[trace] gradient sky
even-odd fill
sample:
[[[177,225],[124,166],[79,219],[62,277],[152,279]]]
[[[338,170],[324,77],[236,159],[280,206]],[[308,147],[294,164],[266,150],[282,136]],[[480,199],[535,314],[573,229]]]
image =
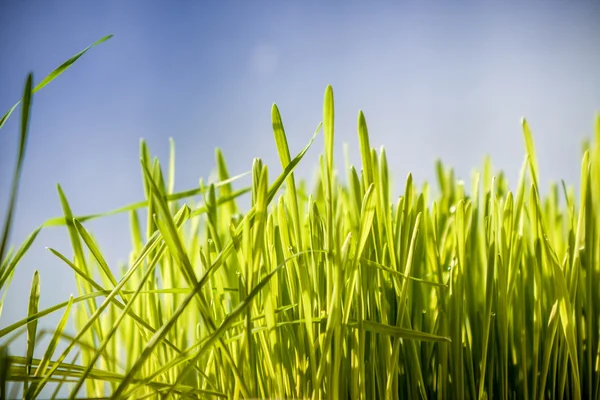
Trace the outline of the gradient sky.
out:
[[[42,222],[61,213],[55,185],[61,183],[76,215],[103,211],[143,199],[138,153],[140,137],[148,141],[151,151],[167,163],[169,137],[174,137],[177,150],[177,190],[196,187],[200,177],[208,178],[214,165],[214,147],[222,147],[232,175],[250,170],[253,157],[260,157],[271,166],[271,177],[280,169],[270,125],[271,103],[279,105],[293,152],[305,145],[321,119],[322,101],[326,84],[333,84],[336,104],[336,155],[342,163],[342,144],[348,142],[353,163],[359,158],[356,121],[359,108],[365,112],[373,147],[385,145],[396,187],[401,187],[409,171],[420,181],[434,179],[434,162],[438,158],[455,167],[459,177],[470,182],[470,173],[489,154],[514,183],[525,154],[519,120],[526,116],[534,133],[544,185],[559,178],[576,185],[579,173],[581,142],[592,134],[595,115],[600,111],[600,5],[598,1],[455,2],[353,1],[244,1],[232,2],[188,1],[166,2],[138,1],[0,1],[0,111],[6,111],[19,99],[27,72],[33,71],[35,83],[73,54],[109,33],[116,36],[88,53],[63,75],[34,96],[30,135],[11,244],[17,245]],[[0,321],[1,327],[25,317],[30,283],[35,268],[41,273],[41,303],[44,308],[66,299],[77,290],[71,270],[43,248],[48,245],[71,256],[67,232],[60,227],[43,231],[16,271]],[[111,265],[128,257],[129,239],[126,215],[86,224],[96,236]],[[17,143],[18,113],[0,131],[0,205],[3,219]],[[322,146],[320,139],[297,172],[301,177],[312,178]],[[54,327],[59,315],[43,320],[41,327]]]

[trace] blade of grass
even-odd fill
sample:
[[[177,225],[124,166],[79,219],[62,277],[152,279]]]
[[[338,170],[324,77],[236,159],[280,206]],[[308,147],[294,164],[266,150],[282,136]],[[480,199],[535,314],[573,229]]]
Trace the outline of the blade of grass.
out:
[[[14,218],[17,196],[25,154],[26,145],[28,136],[30,115],[32,103],[32,95],[31,91],[33,80],[32,74],[29,74],[26,80],[23,96],[23,105],[21,115],[21,120],[19,142],[16,165],[14,170],[10,192],[8,210],[7,208],[0,245],[0,263],[3,263],[6,247],[11,230],[12,222]],[[0,121],[0,128],[4,122]]]
[[[109,35],[100,39],[75,55],[63,63],[53,71],[32,89],[31,85],[23,96],[23,100],[22,100],[24,108],[29,107],[26,104],[26,97],[40,90],[55,79],[69,68],[74,63],[89,50],[94,47],[110,39],[114,35]],[[20,100],[0,119],[0,129],[3,127],[6,121],[21,102]]]
[[[35,348],[37,331],[38,320],[36,319],[27,324],[27,345],[26,356],[25,371],[26,375],[31,376],[32,374],[32,367],[31,363],[33,358]],[[37,269],[34,273],[32,281],[29,299],[28,314],[30,316],[38,313],[40,294],[40,279]],[[27,393],[28,389],[28,380],[24,381],[23,393]]]

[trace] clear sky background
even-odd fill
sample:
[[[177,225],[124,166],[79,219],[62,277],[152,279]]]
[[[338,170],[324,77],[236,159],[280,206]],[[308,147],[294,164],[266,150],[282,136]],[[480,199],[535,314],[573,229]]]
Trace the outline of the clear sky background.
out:
[[[270,164],[273,177],[280,169],[270,125],[271,103],[279,105],[292,149],[296,153],[308,141],[321,118],[323,94],[327,84],[332,84],[335,92],[337,158],[342,165],[342,144],[348,142],[353,162],[358,162],[357,110],[364,110],[374,148],[385,144],[396,188],[401,187],[407,174],[412,171],[417,181],[434,180],[434,162],[438,158],[455,167],[459,177],[470,182],[470,172],[490,154],[495,167],[505,170],[514,185],[525,154],[519,120],[527,116],[535,137],[544,186],[554,179],[578,183],[582,140],[592,135],[595,114],[600,111],[600,2],[596,1],[314,1],[164,1],[0,1],[0,111],[4,112],[20,98],[27,73],[33,71],[36,82],[73,54],[109,33],[116,36],[88,53],[67,72],[34,96],[30,135],[11,244],[17,245],[44,220],[62,214],[55,186],[60,182],[76,214],[100,212],[143,199],[138,153],[140,137],[148,141],[151,151],[167,163],[169,137],[174,137],[177,148],[177,190],[196,187],[200,177],[208,178],[214,165],[214,148],[222,147],[232,175],[248,171],[255,156]],[[0,328],[25,317],[32,271],[40,270],[42,308],[65,300],[77,290],[71,270],[44,249],[47,245],[71,256],[66,229],[54,228],[43,231],[17,269],[0,321]],[[85,225],[95,234],[112,267],[129,256],[128,216],[117,216]],[[0,132],[0,210],[4,216],[17,143],[19,118],[17,112]],[[298,170],[301,177],[312,178],[322,146],[322,136]],[[54,327],[59,315],[43,320],[41,327]]]

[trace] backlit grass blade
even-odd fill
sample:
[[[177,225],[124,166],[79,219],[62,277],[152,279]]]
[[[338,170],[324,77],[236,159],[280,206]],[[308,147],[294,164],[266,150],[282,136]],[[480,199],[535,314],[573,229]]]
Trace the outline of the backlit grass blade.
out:
[[[102,343],[98,347],[94,355],[91,359],[87,367],[73,388],[71,393],[71,397],[74,398],[90,373],[92,368],[92,367],[99,358],[111,339],[117,331],[118,328],[144,286],[149,277],[153,274],[153,270],[152,266],[156,264],[156,261],[151,261],[149,267],[143,277],[140,281],[138,287],[129,300],[128,298],[128,303],[122,311],[119,317],[117,318],[112,327],[107,333]],[[187,219],[186,211],[183,212],[183,220]],[[189,215],[189,210],[185,209],[183,210],[187,210],[187,214]]]
[[[325,151],[327,166],[327,171],[332,172],[333,170],[333,160],[334,138],[334,120],[335,116],[334,109],[334,98],[332,86],[328,85],[325,92],[323,110],[323,121],[325,144]]]
[[[489,248],[488,260],[487,261],[486,283],[485,287],[486,299],[485,306],[486,304],[486,311],[484,315],[483,343],[480,380],[478,392],[478,399],[484,399],[484,387],[486,372],[488,356],[489,334],[493,317],[492,312],[494,288],[494,277],[495,273],[496,251],[495,244],[493,241]]]
[[[590,140],[584,145],[578,194],[573,186],[551,184],[549,192],[540,187],[537,159],[529,126],[523,121],[526,154],[515,192],[510,191],[508,178],[486,158],[481,172],[474,171],[468,188],[450,167],[437,163],[438,192],[408,174],[403,194],[394,200],[387,151],[371,148],[365,117],[359,112],[360,167],[352,166],[346,150],[345,179],[338,179],[334,157],[334,94],[330,86],[325,91],[322,122],[308,144],[292,159],[279,108],[271,106],[271,122],[282,173],[269,183],[268,166],[259,158],[253,159],[251,184],[236,190],[233,185],[242,175],[231,178],[220,149],[216,151],[216,183],[200,178],[198,187],[175,193],[175,153],[172,139],[166,172],[143,140],[139,144],[145,200],[105,213],[76,217],[59,185],[58,190],[64,216],[50,220],[31,234],[17,250],[5,251],[0,264],[0,282],[5,296],[11,280],[43,227],[63,226],[71,241],[72,253],[48,249],[73,271],[80,295],[40,310],[33,283],[29,311],[9,326],[0,326],[3,349],[26,335],[30,338],[26,353],[0,359],[13,364],[2,382],[12,386],[14,396],[25,386],[24,398],[39,398],[55,384],[54,398],[69,386],[70,398],[309,398],[316,400],[339,398],[469,398],[490,399],[597,398],[600,391],[600,341],[599,292],[593,284],[600,278],[599,214],[595,207],[600,194],[600,143]],[[85,221],[121,212],[129,212],[131,248],[127,261],[111,269]],[[325,146],[312,187],[294,174],[323,125]],[[34,357],[48,331],[36,329],[50,313],[64,311],[42,359]],[[66,324],[71,318],[77,331],[71,335]]]
[[[364,114],[360,110],[358,118],[358,127],[359,139],[361,155],[363,166],[364,182],[366,187],[372,183],[374,179],[373,174],[373,168],[372,161],[370,153],[371,149],[369,140],[368,131],[366,120]]]
[[[35,319],[27,324],[27,344],[26,357],[25,372],[28,376],[32,375],[32,363],[36,342],[38,320]],[[38,271],[36,270],[33,276],[29,299],[28,314],[30,316],[34,315],[38,312],[40,295],[40,280]],[[27,393],[28,389],[28,381],[24,381],[23,393]]]
[[[26,95],[28,96],[40,90],[64,72],[74,63],[90,49],[110,39],[114,35],[109,35],[100,39],[75,55],[63,63],[53,71],[40,82],[32,90],[31,85],[23,96],[22,102],[24,107],[28,107],[26,104]],[[12,113],[21,102],[19,100],[0,120],[0,130]]]
[[[202,354],[216,341],[220,338],[223,333],[233,322],[252,302],[254,298],[277,272],[284,266],[281,265],[266,276],[256,285],[243,302],[239,304],[236,308],[223,322],[211,336],[203,341],[203,344],[196,355],[196,357]],[[141,356],[120,383],[116,391],[112,394],[111,399],[118,399],[125,389],[130,383],[137,372],[160,341],[165,332],[170,329],[176,318],[172,318],[154,335],[148,343]],[[182,303],[178,308],[174,315],[175,316],[181,313],[187,304]],[[193,291],[197,291],[202,280]]]
[[[308,272],[304,265],[300,268],[297,268],[300,279],[300,288],[302,299],[302,314],[305,318],[307,336],[310,344],[315,342],[313,331],[312,309],[313,297]],[[287,205],[292,217],[292,226],[295,233],[295,242],[298,249],[304,248],[303,244],[302,231],[295,178],[293,173],[290,173],[286,181],[286,195]],[[280,113],[278,107],[274,104],[272,107],[272,126],[279,156],[282,167],[285,168],[290,164],[291,158],[286,135]],[[333,95],[331,87],[326,90],[325,101],[324,118],[326,118],[328,125],[327,129],[331,130],[327,135],[331,135],[331,139],[326,135],[326,141],[333,140]],[[316,381],[317,369],[316,354],[314,346],[309,346],[309,362],[311,366],[312,381]],[[308,259],[304,258],[306,265]],[[329,145],[333,146],[333,142]],[[329,156],[333,157],[333,153]]]
[[[129,205],[105,212],[101,213],[85,215],[79,215],[74,217],[80,222],[83,223],[87,221],[104,217],[137,210],[148,206],[148,201],[140,201]],[[203,190],[199,188],[197,189],[192,189],[167,195],[166,199],[170,202],[187,198],[202,194]],[[248,192],[251,188],[246,188],[232,192],[229,196],[219,198],[218,205],[227,203]],[[68,225],[64,217],[55,217],[46,221],[43,225],[43,227],[51,227]],[[249,174],[249,172],[232,177],[226,180],[215,183],[215,187],[219,187],[227,185]],[[206,208],[202,206],[195,210],[195,215],[199,215],[206,212]]]
[[[394,326],[386,325],[372,321],[364,321],[362,325],[365,330],[379,334],[406,339],[423,341],[451,343],[451,339],[447,337],[435,335],[429,333],[413,330],[401,328]],[[357,324],[353,322],[349,322],[347,326],[357,328]]]
[[[158,240],[150,240],[136,261],[114,289],[107,295],[105,299],[99,307],[95,308],[86,323],[81,327],[79,332],[72,342],[67,347],[63,352],[51,370],[51,372],[55,371],[60,363],[64,360],[70,351],[75,345],[77,340],[84,336],[91,326],[99,323],[99,317],[103,311],[107,308],[127,281],[141,264],[148,254],[152,252],[153,248],[158,244]],[[183,216],[185,211],[185,207],[174,217],[181,223],[183,222]],[[48,380],[51,375],[50,373],[39,383],[42,385]]]
[[[42,359],[37,366],[35,373],[35,377],[41,377],[48,366],[54,353],[59,340],[65,329],[66,324],[70,315],[71,309],[73,302],[73,296],[71,295],[62,317],[61,318],[54,332]],[[34,381],[26,392],[26,398],[28,399],[33,398],[34,393],[41,391],[38,383]]]
[[[204,286],[213,271],[221,265],[225,259],[233,249],[233,242],[230,241],[228,245],[222,250],[219,256],[208,269],[202,278],[198,281],[193,290],[183,301],[177,308],[172,316],[153,336],[144,349],[141,355],[113,394],[112,398],[118,398],[135,375],[142,367],[143,364],[157,346],[164,338],[173,326],[179,317],[195,296]],[[288,165],[280,176],[275,181],[269,189],[267,203],[270,203],[275,194],[287,177],[290,174],[309,148],[318,132],[318,129],[309,143]],[[254,218],[254,208],[246,215],[245,219]]]
[[[226,198],[230,197],[233,192],[232,184],[230,184],[234,181],[230,178],[228,169],[223,154],[219,148],[215,150],[218,173],[220,182],[225,182],[222,184],[214,184],[216,188],[220,188],[220,198]],[[229,213],[234,214],[238,212],[237,206],[234,201],[229,201],[225,207],[228,209]]]
[[[117,282],[101,252],[92,238],[87,231],[80,222],[74,219],[73,223],[77,231],[92,254],[98,263],[105,275],[110,281],[113,286],[117,286]]]

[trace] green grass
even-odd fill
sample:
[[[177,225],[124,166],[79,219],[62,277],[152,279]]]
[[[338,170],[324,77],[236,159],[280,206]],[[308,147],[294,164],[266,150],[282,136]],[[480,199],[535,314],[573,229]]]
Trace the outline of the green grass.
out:
[[[417,187],[409,174],[401,197],[392,199],[386,151],[371,149],[365,115],[358,114],[361,165],[338,169],[334,154],[334,98],[331,86],[325,92],[322,121],[308,145],[295,155],[289,148],[278,106],[272,105],[273,131],[283,173],[274,177],[259,158],[251,166],[251,186],[245,187],[229,174],[223,154],[216,150],[217,182],[174,193],[174,143],[166,171],[142,141],[139,151],[146,199],[111,212],[75,217],[60,186],[56,187],[64,215],[44,223],[17,250],[6,250],[24,153],[33,84],[29,76],[22,101],[21,144],[0,251],[0,289],[6,294],[14,271],[41,229],[64,226],[73,249],[48,249],[76,275],[78,294],[46,310],[39,307],[40,285],[38,273],[33,276],[27,317],[9,326],[0,326],[0,399],[20,390],[25,399],[66,393],[72,398],[256,398],[365,399],[386,398],[489,399],[600,398],[600,292],[596,285],[600,277],[600,115],[596,122],[595,140],[585,145],[578,194],[564,183],[542,191],[532,134],[523,120],[526,156],[516,190],[510,191],[504,174],[494,174],[488,161],[468,186],[454,178],[453,170],[437,163],[438,187]],[[131,252],[127,265],[120,269],[108,265],[85,222],[115,213],[130,214]],[[314,139],[325,140],[319,177],[312,190],[293,176]],[[37,326],[47,314],[63,313],[54,331],[38,331]],[[7,346],[26,334],[27,354],[12,354]],[[34,357],[34,348],[44,334],[51,338],[41,360]],[[243,204],[241,196],[250,193],[250,204]],[[73,323],[74,335],[65,328]]]

